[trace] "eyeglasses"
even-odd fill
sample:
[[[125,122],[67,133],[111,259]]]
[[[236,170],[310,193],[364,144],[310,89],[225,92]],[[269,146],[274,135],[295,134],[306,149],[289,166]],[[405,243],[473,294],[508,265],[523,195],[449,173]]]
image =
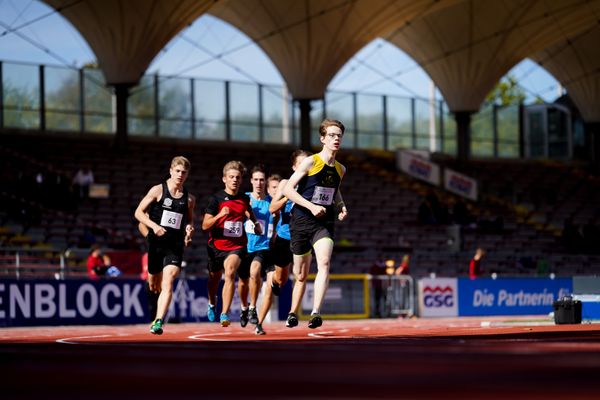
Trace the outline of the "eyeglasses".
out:
[[[344,138],[343,137],[343,134],[329,133],[327,133],[326,136],[328,136],[330,138],[336,138],[336,137],[340,139]]]

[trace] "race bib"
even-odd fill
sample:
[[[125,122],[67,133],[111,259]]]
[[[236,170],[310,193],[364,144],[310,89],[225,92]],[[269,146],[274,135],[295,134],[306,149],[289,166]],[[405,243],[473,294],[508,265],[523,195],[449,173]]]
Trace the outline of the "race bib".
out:
[[[312,203],[326,206],[332,204],[335,191],[335,188],[331,188],[316,186],[311,200]]]
[[[268,226],[268,232],[267,237],[270,238],[273,236],[274,228],[273,224],[271,222]]]
[[[247,220],[245,224],[245,229],[247,233],[254,234],[254,224],[251,220]],[[265,232],[265,221],[261,220],[257,220],[257,221],[259,224],[260,225],[262,234],[266,233]]]
[[[225,221],[224,226],[224,236],[229,237],[241,237],[242,235],[242,222],[240,221]]]
[[[175,229],[179,229],[181,225],[181,222],[183,218],[183,214],[170,211],[163,210],[161,219],[160,224],[161,226]]]

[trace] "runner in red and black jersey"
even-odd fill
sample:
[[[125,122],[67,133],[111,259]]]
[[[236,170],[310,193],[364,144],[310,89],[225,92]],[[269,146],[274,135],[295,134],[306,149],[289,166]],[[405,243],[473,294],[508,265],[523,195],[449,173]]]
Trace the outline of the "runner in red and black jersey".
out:
[[[202,229],[209,232],[209,238],[207,247],[209,280],[208,281],[208,293],[209,301],[207,317],[211,322],[216,320],[216,297],[218,286],[224,271],[225,277],[222,292],[222,307],[220,322],[223,327],[229,326],[230,320],[228,314],[234,294],[234,282],[236,272],[246,251],[247,238],[244,229],[244,221],[249,218],[255,225],[255,231],[260,232],[260,226],[251,209],[249,196],[239,191],[246,168],[241,161],[230,161],[223,167],[223,181],[225,186],[224,190],[215,194],[210,197],[206,208],[202,225]]]

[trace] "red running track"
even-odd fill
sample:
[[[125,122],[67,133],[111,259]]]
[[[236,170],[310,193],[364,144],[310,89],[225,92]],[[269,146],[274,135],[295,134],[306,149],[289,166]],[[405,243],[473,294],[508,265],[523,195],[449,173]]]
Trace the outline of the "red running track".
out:
[[[4,399],[213,399],[220,398],[253,399],[277,398],[286,399],[377,399],[381,398],[458,399],[587,399],[600,398],[600,324],[556,325],[539,317],[496,317],[488,318],[328,321],[318,330],[307,329],[305,320],[298,328],[287,329],[282,322],[265,325],[267,336],[256,336],[251,326],[222,328],[217,324],[167,324],[163,336],[151,336],[146,325],[12,328],[0,329],[0,377]]]

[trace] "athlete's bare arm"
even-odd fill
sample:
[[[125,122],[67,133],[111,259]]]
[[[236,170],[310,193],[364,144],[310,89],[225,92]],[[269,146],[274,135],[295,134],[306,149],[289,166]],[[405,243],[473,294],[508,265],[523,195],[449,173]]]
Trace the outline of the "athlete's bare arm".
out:
[[[192,242],[192,239],[195,229],[193,225],[194,217],[194,210],[196,201],[195,196],[190,194],[188,197],[188,219],[189,223],[186,225],[185,232],[184,245],[187,246]]]
[[[146,195],[140,202],[138,206],[135,211],[134,215],[137,220],[145,225],[150,229],[152,229],[156,236],[161,236],[166,233],[166,229],[157,224],[150,219],[147,213],[147,209],[152,203],[160,200],[162,196],[162,185],[157,185],[152,187]]]
[[[286,203],[288,199],[284,196],[283,192],[285,187],[288,180],[283,178],[280,182],[276,192],[275,196],[272,200],[269,206],[269,212],[273,214],[276,213],[283,208]]]
[[[302,161],[302,162],[289,179],[285,186],[283,194],[289,199],[293,201],[296,204],[304,207],[311,211],[311,213],[316,217],[324,216],[326,211],[325,207],[320,206],[313,203],[304,198],[297,192],[296,187],[302,178],[307,175],[312,167],[314,162],[312,157],[308,157]]]

